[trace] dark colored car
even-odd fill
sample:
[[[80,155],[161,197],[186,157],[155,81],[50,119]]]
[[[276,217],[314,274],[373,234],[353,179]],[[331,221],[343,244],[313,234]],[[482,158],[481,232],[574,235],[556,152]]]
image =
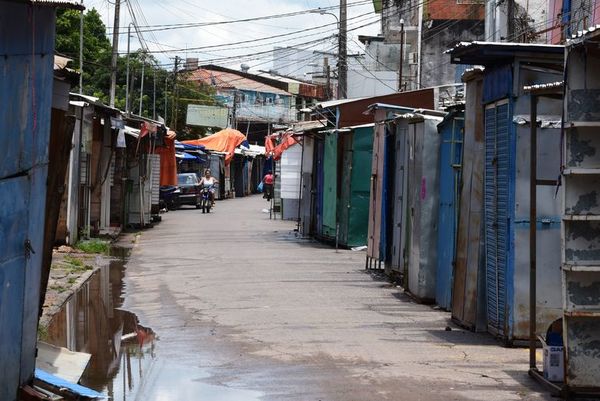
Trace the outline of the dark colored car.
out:
[[[179,197],[179,205],[193,205],[197,207],[195,208],[200,208],[201,202],[201,183],[196,173],[182,173],[178,175],[178,186],[181,190]]]

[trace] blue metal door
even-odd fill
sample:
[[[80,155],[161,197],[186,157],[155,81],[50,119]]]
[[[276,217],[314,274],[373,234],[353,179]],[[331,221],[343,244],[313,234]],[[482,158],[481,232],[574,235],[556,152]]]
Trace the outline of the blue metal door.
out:
[[[509,105],[506,101],[487,106],[485,112],[485,195],[484,199],[486,272],[487,301],[488,309],[488,327],[493,334],[506,335],[507,286],[506,288],[509,247],[510,150]]]
[[[0,210],[0,356],[0,375],[5,383],[13,385],[19,381],[19,369],[21,357],[24,299],[25,266],[26,262],[23,248],[28,227],[29,187],[27,177],[19,177],[0,181],[0,200],[4,206]],[[0,398],[5,399],[14,396],[15,388],[0,388]]]
[[[436,301],[439,306],[445,309],[450,309],[451,305],[452,295],[453,268],[455,263],[457,231],[458,229],[459,187],[462,163],[462,143],[464,123],[464,119],[456,116],[442,123],[441,130],[442,140],[440,148],[440,182],[439,205],[438,240],[438,260],[436,274]]]

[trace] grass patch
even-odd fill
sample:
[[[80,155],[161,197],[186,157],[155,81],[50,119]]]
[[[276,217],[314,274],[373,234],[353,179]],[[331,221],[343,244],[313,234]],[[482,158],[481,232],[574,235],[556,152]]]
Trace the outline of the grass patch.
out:
[[[70,285],[73,285],[77,280],[77,278],[73,277],[69,277],[67,281]]]
[[[50,288],[50,289],[59,293],[63,293],[64,292],[68,289],[60,285],[53,285],[48,287]]]
[[[65,255],[64,260],[66,263],[75,267],[82,267],[85,265],[84,264],[83,260],[69,255]]]
[[[78,242],[75,246],[75,248],[85,253],[92,254],[107,254],[110,246],[110,242],[105,240],[97,239],[89,239],[91,240],[86,240]]]
[[[38,331],[37,329],[38,338],[39,340],[44,341],[48,338],[48,331],[47,327],[42,325],[38,325]]]
[[[89,265],[86,265],[82,259],[68,255],[64,256],[64,261],[67,265],[67,267],[70,271],[75,272],[81,272],[93,269],[93,267]]]

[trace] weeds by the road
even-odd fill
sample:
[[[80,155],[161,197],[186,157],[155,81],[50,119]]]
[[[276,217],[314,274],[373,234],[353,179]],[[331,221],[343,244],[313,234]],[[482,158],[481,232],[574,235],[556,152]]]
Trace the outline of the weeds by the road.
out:
[[[66,261],[66,267],[72,272],[82,272],[87,270],[91,270],[93,267],[89,265],[85,264],[84,260],[79,258],[68,255],[65,255],[64,260],[65,263]]]
[[[109,241],[98,239],[89,239],[91,240],[86,240],[78,242],[75,246],[75,248],[85,253],[92,254],[90,253],[104,254],[108,254],[110,245]]]

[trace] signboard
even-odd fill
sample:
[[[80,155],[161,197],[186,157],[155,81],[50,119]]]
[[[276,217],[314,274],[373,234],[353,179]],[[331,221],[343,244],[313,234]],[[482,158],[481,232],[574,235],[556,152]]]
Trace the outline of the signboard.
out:
[[[191,125],[198,126],[213,127],[226,128],[228,125],[229,109],[225,107],[200,105],[189,104],[187,109],[186,124]]]

